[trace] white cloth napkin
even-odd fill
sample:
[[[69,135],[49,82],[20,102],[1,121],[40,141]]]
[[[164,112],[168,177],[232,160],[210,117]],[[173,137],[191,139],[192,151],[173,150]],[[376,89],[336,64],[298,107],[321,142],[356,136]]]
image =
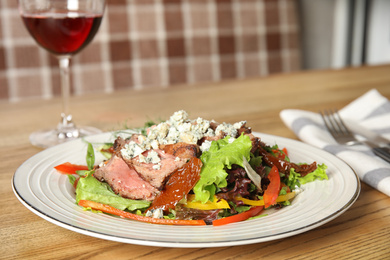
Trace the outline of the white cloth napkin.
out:
[[[293,109],[288,109],[281,111],[280,116],[283,121],[302,141],[325,150],[335,155],[343,160],[352,167],[362,181],[382,192],[390,197],[390,164],[376,156],[369,148],[363,145],[347,146],[338,144],[326,129],[321,117],[318,113]],[[347,125],[352,129],[351,127],[361,126],[374,132],[389,140],[390,144],[390,104],[389,100],[382,96],[376,89],[373,89],[338,111],[342,118],[347,121]]]

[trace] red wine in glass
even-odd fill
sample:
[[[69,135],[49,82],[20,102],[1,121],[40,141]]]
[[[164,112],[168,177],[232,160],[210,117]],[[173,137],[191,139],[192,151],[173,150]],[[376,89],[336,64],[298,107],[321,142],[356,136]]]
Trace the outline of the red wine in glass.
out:
[[[70,92],[70,76],[69,67],[71,57],[79,52],[92,41],[101,23],[105,7],[106,0],[18,0],[19,12],[28,31],[38,44],[56,57],[59,61],[63,109],[61,115],[61,119],[56,128],[52,129],[35,132],[30,135],[30,141],[33,145],[44,148],[48,147],[84,136],[102,132],[98,129],[86,126],[82,127],[74,125],[71,114],[68,111],[68,103]]]
[[[38,44],[50,52],[55,55],[72,55],[77,53],[91,41],[98,30],[102,19],[102,15],[97,15],[75,12],[70,13],[40,13],[21,16],[28,30]]]

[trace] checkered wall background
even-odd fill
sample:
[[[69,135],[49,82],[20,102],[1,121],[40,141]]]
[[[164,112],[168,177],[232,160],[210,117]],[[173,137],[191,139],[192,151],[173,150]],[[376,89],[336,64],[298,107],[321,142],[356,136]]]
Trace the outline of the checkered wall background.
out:
[[[72,59],[71,65],[72,79],[72,95],[81,95],[96,92],[110,92],[120,89],[128,88],[141,89],[151,87],[168,87],[180,85],[266,75],[283,72],[300,70],[299,34],[295,0],[107,0],[107,7],[104,19],[98,33],[91,44]],[[27,32],[18,13],[16,0],[0,0],[0,101],[18,102],[30,98],[49,98],[60,95],[58,63],[55,58],[37,45]]]

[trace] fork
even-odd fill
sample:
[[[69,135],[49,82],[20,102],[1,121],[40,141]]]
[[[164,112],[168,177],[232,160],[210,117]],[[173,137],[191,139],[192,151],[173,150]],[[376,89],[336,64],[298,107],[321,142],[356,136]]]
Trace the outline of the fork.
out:
[[[361,141],[357,140],[353,134],[348,128],[343,121],[337,109],[335,110],[326,110],[320,113],[326,127],[329,132],[333,137],[339,144],[343,144],[349,146],[360,144],[364,144],[369,146],[371,148],[375,155],[381,158],[390,163],[390,149],[386,147],[380,147],[371,142],[367,141]]]

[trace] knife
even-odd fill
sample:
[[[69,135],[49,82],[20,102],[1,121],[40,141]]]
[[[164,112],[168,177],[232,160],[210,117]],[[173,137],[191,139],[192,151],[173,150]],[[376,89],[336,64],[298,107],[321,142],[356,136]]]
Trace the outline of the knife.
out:
[[[376,148],[372,148],[372,150],[376,156],[377,156],[381,158],[389,163],[390,163],[390,148],[386,147],[374,147]]]
[[[354,122],[349,120],[345,120],[349,130],[355,135],[365,138],[363,140],[359,139],[361,142],[372,148],[372,150],[376,156],[377,156],[390,163],[390,140],[387,139],[370,130],[363,127]]]
[[[389,147],[390,149],[390,140],[366,128],[365,128],[353,121],[345,119],[345,122],[348,127],[349,130],[356,136],[360,137],[364,138],[364,141],[367,141],[381,147]],[[361,138],[357,139],[361,140]]]

